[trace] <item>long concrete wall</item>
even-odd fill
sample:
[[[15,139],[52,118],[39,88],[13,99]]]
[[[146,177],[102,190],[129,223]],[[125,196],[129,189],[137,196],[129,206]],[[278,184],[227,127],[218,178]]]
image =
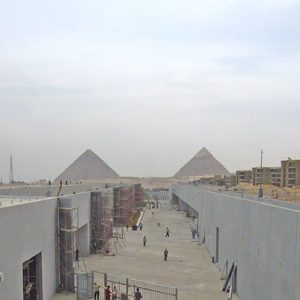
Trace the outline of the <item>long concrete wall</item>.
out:
[[[226,261],[237,263],[237,292],[241,300],[251,300],[255,299],[264,300],[295,300],[300,298],[300,240],[300,211],[291,209],[272,204],[255,201],[229,195],[201,190],[200,188],[189,185],[179,185],[172,188],[172,195],[174,199],[179,199],[179,207],[187,212],[190,207],[199,213],[199,231],[201,239],[205,236],[206,245],[211,256],[216,256],[216,228],[219,227],[219,259],[216,266],[221,270]]]
[[[56,197],[60,187],[59,185],[50,185],[52,186],[44,185],[37,186],[33,185],[29,186],[14,187],[14,186],[0,188],[0,195],[17,196],[37,197]],[[102,184],[95,184],[83,183],[81,184],[69,184],[67,185],[63,184],[62,189],[60,195],[67,195],[75,193],[94,191],[102,188],[105,186]]]

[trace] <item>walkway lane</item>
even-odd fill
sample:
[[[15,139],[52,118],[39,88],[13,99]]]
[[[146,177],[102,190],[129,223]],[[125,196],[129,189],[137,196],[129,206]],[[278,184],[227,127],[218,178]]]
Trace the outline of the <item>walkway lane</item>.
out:
[[[192,238],[190,227],[193,221],[189,218],[185,217],[185,213],[172,210],[168,203],[163,203],[161,209],[157,209],[147,210],[142,221],[143,225],[143,230],[133,231],[129,230],[126,234],[126,246],[122,248],[118,247],[118,255],[114,256],[108,256],[92,255],[85,260],[87,269],[115,274],[126,277],[178,287],[180,300],[196,299],[211,300],[223,300],[227,299],[227,294],[221,292],[222,286],[224,282],[220,280],[220,274],[215,265],[211,263],[211,259],[207,251],[205,246],[199,246]],[[163,252],[166,247],[169,253],[167,263],[163,259]],[[166,227],[168,226],[170,230],[170,237],[165,237]],[[145,234],[147,238],[147,245],[143,248],[143,237]],[[102,277],[100,282],[100,277],[95,278],[98,282],[102,283]],[[57,300],[65,298],[54,298]],[[156,225],[160,222],[160,226]]]

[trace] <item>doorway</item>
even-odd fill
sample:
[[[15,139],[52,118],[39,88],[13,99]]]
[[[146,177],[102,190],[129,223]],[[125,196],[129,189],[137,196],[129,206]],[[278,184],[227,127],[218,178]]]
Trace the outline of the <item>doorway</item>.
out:
[[[42,270],[41,257],[41,253],[39,253],[39,254],[31,258],[23,263],[23,300],[42,300]]]

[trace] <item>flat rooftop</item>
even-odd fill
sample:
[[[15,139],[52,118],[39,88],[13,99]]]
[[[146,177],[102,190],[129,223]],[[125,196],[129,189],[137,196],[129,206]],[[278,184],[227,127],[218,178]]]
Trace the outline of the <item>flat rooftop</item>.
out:
[[[35,197],[17,196],[4,196],[0,195],[0,208],[3,207],[16,206],[14,205],[26,204],[43,199],[45,197]]]

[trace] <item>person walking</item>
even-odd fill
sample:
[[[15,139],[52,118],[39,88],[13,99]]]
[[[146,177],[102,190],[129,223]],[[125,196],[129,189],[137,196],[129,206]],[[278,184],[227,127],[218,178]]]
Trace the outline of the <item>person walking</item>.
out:
[[[75,254],[75,260],[78,261],[79,261],[79,249],[76,249]]]
[[[99,300],[100,292],[100,286],[96,284],[98,283],[94,283],[95,287],[94,288],[94,300]]]
[[[143,245],[145,248],[147,240],[147,239],[145,235],[144,234],[143,241]]]
[[[164,261],[167,261],[168,252],[167,248],[165,248],[164,253]]]
[[[143,224],[141,223],[139,224],[140,232],[142,230]]]
[[[169,237],[170,231],[168,227],[166,227],[166,235],[164,236]]]
[[[111,290],[110,292],[110,287],[109,284],[105,290],[105,300],[110,300]]]
[[[192,239],[196,239],[195,238],[196,231],[193,227],[192,232]]]
[[[112,292],[112,300],[117,300],[118,291],[117,290],[116,286],[114,286]]]
[[[143,298],[139,290],[139,289],[138,287],[135,293],[134,298],[135,300],[139,300]]]

